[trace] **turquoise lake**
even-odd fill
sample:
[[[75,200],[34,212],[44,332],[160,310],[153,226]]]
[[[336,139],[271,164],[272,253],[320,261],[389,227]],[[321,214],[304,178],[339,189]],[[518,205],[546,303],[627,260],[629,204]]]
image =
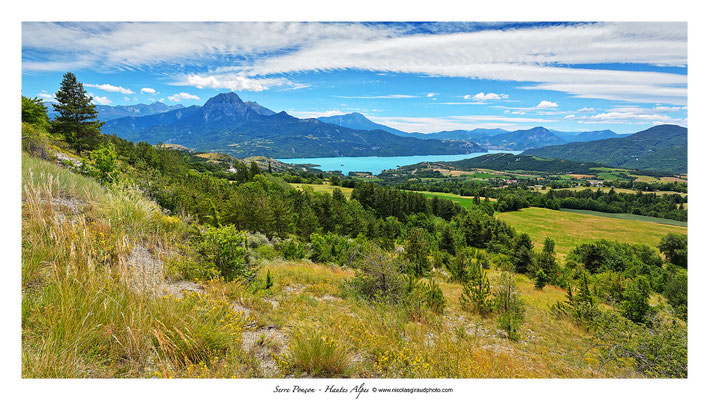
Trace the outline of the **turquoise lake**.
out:
[[[345,175],[352,171],[357,172],[369,172],[376,175],[386,169],[393,169],[402,166],[414,164],[422,162],[455,161],[472,158],[491,153],[504,153],[519,154],[521,151],[509,151],[491,150],[487,153],[477,153],[446,155],[429,155],[407,156],[379,157],[374,156],[366,157],[332,157],[310,158],[299,158],[277,159],[285,163],[302,164],[311,164],[324,171],[340,171]]]

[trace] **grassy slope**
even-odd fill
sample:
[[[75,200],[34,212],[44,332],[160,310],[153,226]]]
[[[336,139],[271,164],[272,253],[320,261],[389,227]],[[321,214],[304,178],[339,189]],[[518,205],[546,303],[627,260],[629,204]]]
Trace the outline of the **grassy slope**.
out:
[[[332,194],[335,188],[340,189],[347,198],[351,195],[353,188],[335,186],[328,184],[313,184],[297,183],[293,183],[292,186],[302,190],[303,188],[307,187],[312,189],[316,192],[323,193],[328,193]]]
[[[443,193],[423,191],[415,191],[424,195],[431,198],[434,197],[439,197],[439,198],[451,200],[458,203],[463,207],[470,207],[474,200],[474,196],[463,196],[455,194],[449,193]],[[495,201],[497,199],[489,198],[490,201]],[[484,197],[479,200],[484,201]]]
[[[608,213],[589,210],[567,209],[561,209],[561,211],[609,218],[619,219],[633,221],[639,221],[671,225],[681,227],[687,227],[687,222],[661,218],[639,215],[624,213]]]
[[[623,220],[598,216],[539,208],[528,208],[519,211],[500,213],[495,216],[508,223],[519,231],[529,234],[536,248],[540,250],[547,235],[556,241],[556,252],[563,258],[575,246],[587,241],[603,239],[620,241],[635,244],[645,244],[655,249],[662,237],[669,233],[687,234],[687,228],[642,221]]]
[[[588,187],[576,186],[571,188],[557,189],[562,190],[581,191],[589,189],[595,191],[599,189],[603,192],[609,192],[611,189],[611,187]],[[654,194],[658,195],[677,194],[681,195],[682,197],[686,197],[687,193],[676,192],[672,191],[643,191],[644,194]],[[613,188],[614,191],[618,193],[637,193],[638,190],[629,189],[621,188]],[[537,189],[541,193],[547,193],[550,189]]]
[[[352,270],[305,262],[274,262],[267,266],[276,284],[268,291],[255,294],[232,296],[254,312],[261,326],[274,326],[285,333],[307,331],[310,337],[332,339],[338,352],[350,363],[350,376],[369,377],[451,378],[556,377],[582,377],[637,376],[632,370],[622,367],[612,367],[598,371],[594,354],[581,357],[590,340],[587,333],[569,321],[556,319],[549,314],[548,306],[565,298],[565,291],[547,286],[543,291],[536,290],[530,280],[523,276],[515,276],[527,306],[522,341],[511,342],[498,333],[495,317],[487,319],[461,311],[458,301],[462,286],[437,278],[448,304],[443,316],[428,314],[413,320],[396,307],[364,303],[348,297],[341,297],[339,287],[343,279],[353,275]],[[493,282],[500,272],[491,270],[488,274]]]
[[[306,262],[267,261],[260,272],[261,280],[269,270],[276,282],[271,289],[249,290],[238,284],[215,281],[202,282],[204,294],[194,294],[181,298],[156,295],[142,285],[145,280],[130,264],[132,250],[144,245],[155,258],[168,265],[173,254],[182,250],[174,244],[185,241],[185,223],[161,214],[154,204],[129,188],[107,190],[91,179],[79,176],[46,161],[23,157],[23,223],[22,376],[32,377],[283,377],[290,370],[295,359],[282,356],[300,349],[307,358],[314,342],[335,351],[321,362],[341,365],[342,376],[368,377],[637,377],[632,367],[605,366],[600,372],[593,353],[582,359],[581,352],[588,347],[589,336],[571,322],[550,317],[548,305],[565,297],[562,290],[548,287],[539,292],[525,276],[516,277],[528,309],[520,342],[511,342],[498,333],[495,320],[464,313],[459,306],[460,285],[449,283],[437,276],[449,304],[443,316],[428,314],[412,319],[397,307],[367,304],[341,294],[341,282],[354,274],[352,270]],[[490,270],[492,281],[499,272]]]
[[[52,163],[23,155],[22,256],[22,377],[38,377],[104,377],[199,376],[202,365],[227,376],[245,376],[249,369],[248,359],[242,357],[239,342],[244,326],[243,315],[237,313],[224,301],[215,297],[196,295],[183,299],[160,296],[165,284],[160,266],[171,261],[168,255],[178,251],[177,244],[185,241],[186,224],[176,218],[163,215],[157,205],[130,188],[105,189],[94,180],[75,174]]]

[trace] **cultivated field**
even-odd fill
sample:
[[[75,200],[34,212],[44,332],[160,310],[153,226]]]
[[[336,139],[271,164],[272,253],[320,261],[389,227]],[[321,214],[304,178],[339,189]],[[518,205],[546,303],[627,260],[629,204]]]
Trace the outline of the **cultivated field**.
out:
[[[352,188],[333,186],[327,183],[323,184],[317,184],[295,183],[290,184],[296,188],[303,190],[306,186],[312,189],[316,192],[323,193],[332,193],[336,187],[341,190],[345,196],[349,198],[352,192]]]
[[[495,216],[508,223],[519,231],[529,234],[534,244],[536,249],[542,249],[544,240],[547,236],[555,240],[557,253],[562,259],[576,245],[586,242],[603,239],[618,241],[634,244],[643,244],[655,248],[662,237],[669,233],[687,234],[687,228],[651,222],[625,220],[600,216],[538,208],[527,208],[519,211],[500,213]]]
[[[609,192],[611,189],[611,187],[595,187],[578,186],[574,187],[554,190],[562,190],[581,191],[589,189],[595,191],[599,189],[603,192]],[[687,197],[687,193],[683,193],[671,191],[643,191],[644,194],[654,194],[659,195],[674,194],[678,194],[683,197]],[[637,190],[628,189],[620,188],[613,188],[615,192],[620,193],[637,193]],[[549,189],[536,189],[541,193],[546,193],[550,190]]]

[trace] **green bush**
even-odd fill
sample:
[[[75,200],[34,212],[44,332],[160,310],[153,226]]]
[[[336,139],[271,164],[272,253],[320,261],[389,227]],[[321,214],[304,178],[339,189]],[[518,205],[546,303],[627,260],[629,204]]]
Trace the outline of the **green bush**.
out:
[[[367,300],[383,301],[390,303],[399,303],[405,298],[406,292],[406,280],[404,276],[401,272],[402,266],[399,260],[384,252],[373,249],[369,249],[355,265],[358,268],[354,277],[345,281],[343,288],[345,291]]]
[[[664,294],[672,308],[675,315],[680,318],[686,321],[687,319],[687,275],[686,271],[679,271],[668,282],[665,289]]]
[[[279,243],[277,247],[278,249],[286,260],[299,260],[307,257],[307,251],[305,245],[301,242],[297,240],[293,239],[289,239]]]
[[[248,260],[247,243],[246,234],[238,230],[232,224],[220,227],[215,227],[211,226],[203,227],[198,236],[196,244],[197,250],[202,259],[208,266],[216,269],[225,280],[229,281],[239,279],[249,282],[253,280],[255,272]]]

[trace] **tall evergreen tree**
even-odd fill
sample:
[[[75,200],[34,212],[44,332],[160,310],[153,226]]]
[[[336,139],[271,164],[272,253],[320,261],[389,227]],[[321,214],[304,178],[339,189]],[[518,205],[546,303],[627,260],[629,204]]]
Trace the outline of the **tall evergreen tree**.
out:
[[[254,161],[252,161],[250,165],[249,171],[249,175],[250,179],[259,174],[260,174],[260,170],[256,162]]]
[[[98,143],[101,134],[100,129],[103,123],[97,119],[98,112],[92,102],[93,98],[87,95],[82,83],[78,82],[75,75],[68,71],[63,77],[59,91],[55,95],[57,103],[53,106],[58,115],[54,120],[52,125],[54,132],[62,134],[65,140],[80,150],[91,149]]]
[[[428,255],[430,248],[430,244],[423,229],[417,227],[410,229],[405,248],[405,253],[411,264],[411,268],[413,275],[419,277],[424,275],[428,270],[430,266]]]

